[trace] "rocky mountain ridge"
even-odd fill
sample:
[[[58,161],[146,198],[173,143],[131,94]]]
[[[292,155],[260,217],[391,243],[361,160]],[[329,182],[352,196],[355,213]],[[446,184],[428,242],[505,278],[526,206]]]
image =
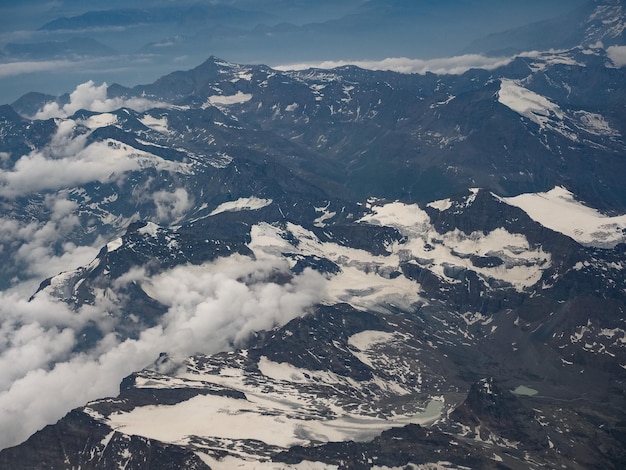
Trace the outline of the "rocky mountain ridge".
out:
[[[567,50],[522,54],[492,70],[472,69],[458,75],[409,75],[347,67],[330,70],[280,71],[267,67],[234,64],[212,57],[193,70],[172,73],[151,84],[133,87],[84,85],[59,99],[33,93],[0,110],[0,176],[2,288],[36,277],[45,278],[25,310],[62,350],[39,364],[38,373],[54,382],[65,369],[84,370],[121,381],[119,395],[91,390],[65,417],[0,453],[1,468],[584,468],[621,468],[624,464],[624,381],[626,377],[625,272],[626,232],[624,71],[600,45],[584,44]],[[28,316],[3,322],[25,338]],[[38,310],[52,310],[54,317],[33,317]],[[69,257],[63,272],[48,272]]]

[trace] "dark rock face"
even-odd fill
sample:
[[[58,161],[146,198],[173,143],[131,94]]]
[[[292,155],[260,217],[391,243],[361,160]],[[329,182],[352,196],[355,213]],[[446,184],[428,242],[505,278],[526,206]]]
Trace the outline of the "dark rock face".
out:
[[[258,358],[261,354],[278,363],[285,362],[306,370],[320,370],[329,371],[359,381],[367,380],[372,378],[372,369],[360,361],[348,350],[347,340],[351,336],[365,330],[387,331],[388,327],[375,315],[365,312],[360,312],[348,305],[337,305],[332,307],[320,307],[313,313],[301,319],[297,319],[289,324],[295,334],[286,336],[277,332],[264,341],[263,348],[251,350],[250,354],[252,358]]]
[[[503,389],[494,382],[493,378],[488,378],[472,385],[465,401],[451,413],[450,418],[474,429],[481,439],[488,440],[491,433],[514,442],[520,442],[524,445],[536,450],[544,449],[548,446],[547,437],[542,427],[537,421],[534,411],[528,407],[510,391]]]
[[[576,405],[567,412],[563,412],[562,403],[554,402],[548,397],[533,398],[514,395],[511,390],[504,389],[492,378],[486,378],[472,385],[465,401],[452,411],[450,418],[454,421],[463,425],[469,430],[468,436],[479,436],[481,440],[495,442],[502,440],[516,443],[515,447],[542,454],[556,465],[559,460],[568,461],[576,468],[596,467],[601,460],[611,468],[620,468],[624,458],[624,453],[619,442],[619,436],[621,425],[617,422],[609,424],[610,419],[600,418],[603,412],[591,412],[584,401]],[[592,444],[586,453],[580,451],[580,447],[585,447],[599,435],[593,437],[580,430],[594,426],[599,419],[612,429],[602,433],[602,446],[596,447]],[[554,427],[552,419],[558,416],[557,421],[573,425],[571,413],[578,414],[577,422],[569,433],[564,434],[559,426]],[[547,455],[551,449],[556,447],[562,449],[560,456]],[[570,439],[575,434],[576,445],[566,445],[562,439]]]
[[[274,457],[274,461],[282,463],[297,464],[304,460],[324,462],[329,465],[334,465],[343,470],[367,470],[373,466],[402,467],[412,464],[417,465],[438,462],[436,455],[440,449],[446,449],[446,461],[452,464],[472,468],[499,469],[512,468],[485,458],[465,443],[457,440],[443,433],[423,428],[418,425],[409,425],[401,428],[396,428],[383,432],[381,436],[368,443],[345,442],[341,443],[329,443],[322,446],[304,448],[298,446],[291,449]]]

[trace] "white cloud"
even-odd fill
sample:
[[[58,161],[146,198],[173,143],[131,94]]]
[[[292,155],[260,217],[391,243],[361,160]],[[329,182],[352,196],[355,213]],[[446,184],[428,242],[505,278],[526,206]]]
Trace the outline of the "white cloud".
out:
[[[166,161],[156,156],[111,139],[88,144],[88,134],[80,132],[75,121],[68,119],[57,121],[58,128],[49,145],[19,158],[11,169],[4,170],[0,169],[0,196],[13,198],[35,192],[68,188],[93,181],[110,182],[122,177],[125,172],[147,167],[157,167],[173,171],[179,170],[181,165]],[[174,200],[174,205],[171,210],[175,212],[181,208],[183,194],[174,193],[179,200]]]
[[[167,104],[153,101],[142,98],[108,98],[107,94],[108,86],[106,82],[97,87],[91,80],[77,86],[75,90],[70,94],[70,99],[68,103],[62,106],[54,102],[49,102],[35,114],[34,119],[47,119],[57,117],[66,117],[70,116],[80,109],[98,112],[107,112],[126,107],[141,112],[157,107],[167,106]]]
[[[132,270],[121,282],[140,282],[149,293],[170,307],[158,325],[142,332],[138,339],[119,342],[112,333],[108,335],[90,352],[72,353],[79,329],[89,321],[107,317],[104,308],[84,307],[77,312],[41,293],[30,303],[16,293],[0,293],[0,448],[15,445],[43,426],[57,420],[71,409],[93,399],[117,394],[120,380],[125,376],[150,364],[164,351],[181,358],[199,352],[210,354],[242,344],[253,331],[272,328],[306,312],[306,308],[323,299],[327,280],[317,273],[307,270],[286,283],[277,284],[271,281],[277,273],[288,274],[288,265],[283,261],[254,260],[238,255],[201,266],[181,266],[147,280],[142,270]]]
[[[30,370],[22,377],[14,382],[9,389],[0,392],[0,448],[17,444],[45,425],[53,423],[71,409],[96,397],[116,395],[119,389],[119,382],[114,384],[120,376],[126,375],[150,361],[155,351],[144,349],[151,344],[138,341],[128,341],[118,345],[106,353],[98,357],[94,357],[84,354],[77,355],[66,361],[57,363],[51,370],[43,367]],[[33,347],[38,349],[42,345],[37,343]]]
[[[611,46],[606,49],[607,55],[616,67],[622,67],[626,66],[626,46]]]
[[[35,151],[20,158],[10,171],[0,171],[0,195],[11,198],[39,191],[67,188],[92,181],[109,182],[124,172],[140,168],[140,160],[133,157],[133,151],[127,152],[122,149],[113,149],[107,141],[93,143],[72,155],[52,157],[49,152],[54,149],[50,146],[42,151]],[[76,144],[83,139],[79,138],[71,143]],[[68,149],[75,145],[69,145]]]
[[[193,203],[193,199],[189,195],[187,191],[183,188],[177,188],[174,192],[160,191],[154,193],[153,198],[157,211],[157,220],[162,223],[172,223],[184,216],[188,209],[190,209]]]
[[[81,222],[76,214],[77,204],[67,199],[65,194],[48,195],[44,200],[44,208],[49,213],[47,221],[19,221],[9,217],[0,217],[0,245],[6,253],[11,253],[11,260],[12,264],[19,266],[24,276],[29,276],[39,281],[46,278],[88,263],[96,256],[101,240],[96,240],[95,244],[90,246],[79,246],[66,241],[76,230],[80,228]]]
[[[232,343],[238,345],[254,331],[271,328],[278,324],[283,324],[302,313],[306,307],[323,297],[325,279],[316,272],[306,271],[289,283],[281,285],[270,282],[271,277],[278,272],[288,273],[288,266],[285,261],[250,260],[240,255],[217,260],[209,270],[202,266],[190,266],[178,267],[152,279],[145,285],[145,289],[155,298],[170,308],[164,319],[164,334],[169,342],[167,350],[174,352],[184,344],[184,350],[178,351],[184,355],[192,352],[205,350],[206,337],[212,337],[212,346],[218,350],[228,349]]]
[[[348,65],[352,65],[371,70],[388,70],[403,73],[411,73],[424,74],[428,72],[439,74],[461,74],[473,68],[491,70],[506,65],[512,61],[513,57],[487,57],[475,54],[470,54],[459,56],[426,60],[405,58],[388,58],[376,61],[372,60],[354,60],[326,61],[315,63],[305,63],[286,65],[279,65],[272,68],[279,70],[301,70],[313,68],[329,69]]]
[[[55,328],[47,329],[36,323],[32,323],[21,327],[12,334],[10,344],[6,345],[7,349],[0,357],[0,367],[2,371],[0,386],[3,390],[10,386],[16,380],[23,376],[24,371],[31,371],[44,367],[51,362],[56,362],[64,359],[70,352],[75,343],[74,331],[69,328],[59,330]]]
[[[134,283],[145,281],[147,277],[144,267],[134,267],[119,277],[114,281],[113,286],[115,289],[126,288],[129,284]]]

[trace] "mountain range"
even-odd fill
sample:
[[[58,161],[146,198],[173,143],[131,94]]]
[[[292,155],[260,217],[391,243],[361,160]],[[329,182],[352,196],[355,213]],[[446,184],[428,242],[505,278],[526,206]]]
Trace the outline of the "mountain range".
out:
[[[170,73],[149,84],[132,86],[85,83],[61,97],[33,91],[0,108],[0,245],[2,408],[0,468],[380,469],[493,468],[623,468],[626,463],[625,387],[626,373],[626,188],[626,82],[623,1],[595,2],[560,20],[531,53],[517,39],[531,36],[516,29],[469,47],[502,47],[516,54],[489,67],[444,73],[409,74],[347,66],[329,69],[279,70],[267,66],[238,64],[213,56],[193,69]]]

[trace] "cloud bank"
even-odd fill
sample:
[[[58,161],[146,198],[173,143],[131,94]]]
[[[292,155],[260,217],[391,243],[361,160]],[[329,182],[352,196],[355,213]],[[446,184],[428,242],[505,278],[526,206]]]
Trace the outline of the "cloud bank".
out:
[[[167,161],[150,153],[126,145],[112,139],[88,143],[89,134],[79,121],[68,119],[58,122],[56,131],[49,144],[19,158],[10,169],[0,170],[0,196],[10,199],[42,191],[69,188],[93,181],[110,182],[122,177],[125,172],[148,167],[156,167],[171,171],[179,170],[181,164]],[[163,212],[175,216],[186,207],[183,194],[176,193],[172,196],[162,195],[155,204],[160,204]]]
[[[90,321],[95,321],[103,330],[110,329],[104,305],[86,306],[73,312],[64,304],[40,293],[29,303],[20,295],[6,292],[0,294],[0,448],[17,444],[41,427],[57,420],[71,409],[93,399],[117,395],[119,383],[123,377],[152,363],[162,351],[181,359],[197,352],[210,354],[244,344],[251,332],[280,325],[305,313],[307,308],[324,297],[326,279],[310,269],[282,284],[271,282],[277,272],[288,275],[288,265],[283,261],[254,260],[238,255],[201,266],[182,266],[149,279],[138,269],[119,282],[139,281],[143,288],[170,308],[158,325],[142,332],[138,339],[119,341],[112,332],[106,335],[92,351],[73,353],[80,329]]]
[[[145,152],[140,153],[113,147],[106,141],[86,145],[87,135],[68,135],[62,136],[66,131],[73,132],[77,123],[73,121],[66,121],[60,126],[56,135],[51,144],[41,150],[36,150],[19,158],[11,170],[0,170],[0,197],[13,198],[41,191],[67,188],[92,181],[110,181],[124,172],[140,168],[141,162],[138,156],[146,156]],[[57,146],[58,141],[65,139],[67,143],[67,147]]]
[[[313,68],[330,69],[343,66],[352,65],[371,70],[386,70],[404,73],[424,74],[429,73],[458,75],[474,68],[490,70],[509,64],[513,59],[512,57],[502,57],[496,58],[473,54],[459,56],[426,60],[405,58],[388,58],[376,61],[370,60],[354,60],[326,61],[315,63],[305,63],[286,65],[279,65],[272,68],[283,71],[292,70],[302,70]]]
[[[507,57],[488,57],[477,54],[470,54],[458,56],[425,60],[402,57],[377,60],[342,60],[287,64],[275,65],[274,69],[284,71],[299,71],[313,68],[328,69],[351,65],[370,70],[379,70],[419,74],[432,73],[442,75],[460,75],[471,69],[491,70],[508,65],[517,57],[528,57],[536,59],[549,60],[553,63],[557,61],[568,64],[576,64],[575,60],[564,55],[556,53],[559,51],[549,50],[551,51],[528,51],[515,56]],[[617,68],[626,66],[626,46],[611,46],[606,49],[607,56]],[[593,48],[602,48],[602,43],[591,46]]]
[[[74,91],[70,94],[70,98],[68,103],[62,106],[55,102],[49,102],[40,110],[35,114],[34,119],[44,119],[66,117],[70,116],[80,109],[98,112],[108,112],[125,107],[140,112],[153,108],[167,106],[165,103],[157,102],[142,98],[108,98],[107,95],[108,86],[106,82],[97,87],[91,79],[88,82],[78,85]]]

